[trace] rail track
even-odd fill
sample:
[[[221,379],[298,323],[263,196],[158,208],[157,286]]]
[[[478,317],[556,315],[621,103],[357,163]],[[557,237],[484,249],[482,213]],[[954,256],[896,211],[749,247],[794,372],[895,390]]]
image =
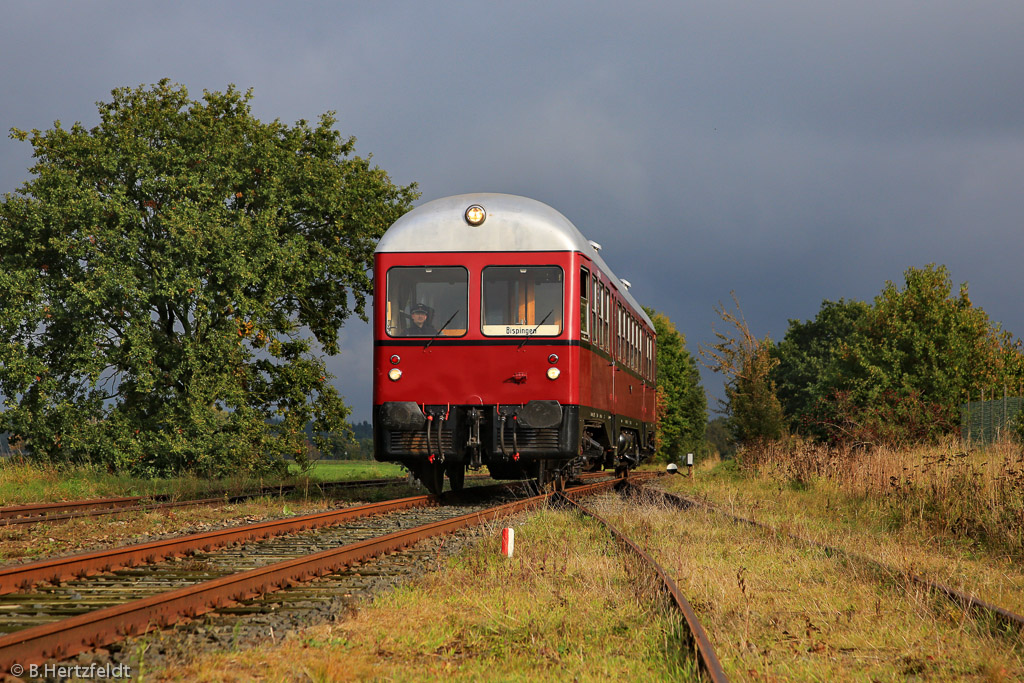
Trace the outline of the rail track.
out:
[[[7,594],[0,603],[10,632],[0,637],[0,672],[15,663],[24,666],[67,657],[157,627],[161,627],[326,574],[382,553],[394,551],[426,537],[507,512],[522,503],[506,504],[487,514],[480,504],[469,503],[472,512],[465,512],[465,505],[441,505],[435,496],[421,496],[344,509],[323,515],[308,515],[279,523],[249,525],[231,530],[226,535],[215,532],[175,540],[161,551],[146,546],[105,551],[106,559],[96,553],[5,568],[3,588]],[[186,563],[167,563],[138,566],[161,553],[166,557],[257,538],[261,540],[226,552],[205,555],[191,554]],[[280,534],[345,523],[327,535],[300,534],[285,544]],[[62,585],[41,586],[24,593],[10,594],[13,581],[24,589],[47,574]],[[428,510],[441,519],[424,525],[407,513]],[[382,525],[352,525],[351,520],[369,518],[391,520]],[[84,575],[101,572],[102,576],[88,581]],[[110,570],[95,563],[109,561]],[[125,568],[110,575],[114,565]],[[83,576],[69,581],[69,574]],[[139,553],[155,553],[140,558]]]
[[[560,495],[561,500],[582,514],[592,518],[606,527],[618,543],[643,561],[658,578],[664,590],[670,597],[673,605],[683,616],[690,632],[699,665],[708,679],[714,683],[723,683],[728,680],[714,649],[695,611],[679,589],[675,582],[668,574],[652,557],[607,520],[589,509],[576,500],[577,496],[572,491]]]
[[[248,607],[233,607],[244,601],[299,584],[410,546],[423,539],[545,505],[554,494],[533,496],[489,507],[475,497],[509,489],[509,485],[468,489],[464,496],[419,496],[274,522],[251,525],[148,544],[0,569],[0,629],[11,631],[0,636],[0,672],[15,663],[26,666],[53,659],[62,660],[118,640],[224,608],[246,611]],[[573,498],[620,484],[622,480],[606,479],[564,492]],[[318,527],[321,531],[283,538],[282,534]],[[212,548],[245,542],[243,546],[211,553]],[[369,516],[387,523],[366,522]],[[180,558],[160,563],[159,558]],[[423,517],[436,518],[423,524]]]
[[[867,566],[886,576],[902,576],[910,583],[947,598],[963,609],[988,616],[1018,632],[1024,638],[1024,617],[1012,611],[985,601],[971,594],[958,590],[939,582],[927,579],[913,572],[901,570],[867,556],[782,531],[769,525],[729,513],[711,504],[632,482],[628,482],[627,487],[641,494],[654,498],[679,509],[690,509],[699,508],[707,510],[736,522],[757,528],[769,534],[786,538],[809,547],[813,547],[835,556],[840,556],[863,566]]]

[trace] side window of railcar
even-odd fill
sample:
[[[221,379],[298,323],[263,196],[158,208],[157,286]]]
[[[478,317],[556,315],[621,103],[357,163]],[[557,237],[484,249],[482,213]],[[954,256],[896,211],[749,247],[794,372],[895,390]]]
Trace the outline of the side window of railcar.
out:
[[[611,352],[611,307],[609,306],[610,298],[608,295],[608,288],[603,285],[601,287],[601,310],[604,311],[603,323],[604,333],[603,343],[605,351]]]
[[[633,316],[626,312],[626,331],[628,336],[626,339],[626,348],[629,352],[630,369],[636,369],[636,365],[633,361],[633,350],[635,346],[633,335],[636,331],[633,326]]]
[[[644,378],[650,381],[651,379],[652,369],[650,361],[650,339],[649,334],[645,327],[643,345]]]
[[[631,335],[632,331],[631,326],[632,321],[625,309],[623,309],[624,328],[623,333],[624,340],[623,349],[624,360],[627,366],[631,367],[632,363],[631,360]]]
[[[589,271],[585,268],[581,268],[579,288],[580,294],[580,331],[581,339],[586,340],[590,340],[589,311],[589,298],[590,276]]]
[[[633,319],[627,310],[625,321],[626,319],[626,344],[627,364],[631,369],[633,366]]]
[[[632,344],[631,348],[633,369],[639,371],[640,367],[639,358],[639,326],[635,318],[631,319],[632,329]]]
[[[386,327],[388,336],[464,336],[468,327],[468,272],[466,268],[457,266],[419,267],[394,266],[387,271]]]
[[[614,357],[621,362],[622,358],[623,319],[622,321],[623,313],[621,304],[616,303],[616,326],[613,353],[613,357]]]
[[[641,322],[639,329],[639,347],[638,351],[639,357],[640,373],[642,378],[647,378],[646,357],[646,331]]]
[[[557,266],[489,266],[482,270],[482,333],[491,336],[520,336],[524,335],[555,336],[561,334],[563,326],[563,270]]]
[[[649,379],[650,372],[648,358],[649,360],[649,339],[646,328],[642,328],[641,344],[642,356],[642,374],[645,379]]]
[[[628,364],[631,369],[635,369],[635,324],[631,315],[627,316],[628,330]]]

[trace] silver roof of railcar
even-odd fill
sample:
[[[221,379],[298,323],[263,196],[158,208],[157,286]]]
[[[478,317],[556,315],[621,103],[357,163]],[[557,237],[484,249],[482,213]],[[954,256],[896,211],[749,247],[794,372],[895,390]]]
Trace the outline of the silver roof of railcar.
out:
[[[558,211],[539,201],[515,195],[492,193],[474,193],[447,197],[430,201],[414,209],[395,222],[380,240],[375,251],[379,253],[414,252],[435,252],[578,251],[590,258],[610,279],[622,297],[628,301],[653,330],[653,324],[640,305],[602,259],[599,253],[573,224]],[[465,210],[474,203],[482,206],[488,214],[483,224],[476,227],[469,225],[464,219]]]

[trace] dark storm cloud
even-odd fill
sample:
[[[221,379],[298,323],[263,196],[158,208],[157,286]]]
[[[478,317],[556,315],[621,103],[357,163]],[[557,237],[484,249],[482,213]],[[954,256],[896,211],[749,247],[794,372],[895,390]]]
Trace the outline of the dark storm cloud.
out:
[[[1017,2],[902,2],[508,3],[195,3],[8,3],[0,33],[2,127],[48,127],[54,119],[95,124],[95,101],[107,99],[112,88],[154,82],[165,76],[188,86],[194,95],[232,83],[255,90],[256,114],[289,122],[335,109],[341,130],[400,183],[419,182],[425,200],[466,191],[499,191],[528,195],[553,205],[598,243],[614,271],[633,282],[636,298],[668,314],[695,346],[712,340],[713,306],[735,289],[756,335],[783,336],[789,318],[811,318],[824,298],[870,299],[908,267],[937,262],[949,265],[955,285],[969,280],[973,300],[1017,334],[1024,331],[1018,288],[1024,168],[1024,5]],[[350,323],[343,332],[343,354],[331,364],[358,420],[369,416],[369,333],[362,323]],[[11,190],[26,178],[27,144],[0,142],[0,190]],[[720,394],[720,378],[704,376],[709,391]]]

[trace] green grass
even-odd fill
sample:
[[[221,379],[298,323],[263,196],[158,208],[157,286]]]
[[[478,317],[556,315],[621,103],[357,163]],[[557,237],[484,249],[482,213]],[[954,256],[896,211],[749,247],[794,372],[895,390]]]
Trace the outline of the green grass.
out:
[[[321,481],[340,481],[344,480],[390,478],[402,477],[408,472],[398,464],[373,461],[355,460],[344,461],[340,460],[333,461],[321,460],[315,463],[308,473],[310,479]],[[290,469],[291,473],[298,475],[300,470],[293,464]]]
[[[191,475],[157,479],[149,479],[110,473],[99,467],[38,465],[14,460],[0,460],[0,505],[7,505],[97,498],[167,494],[183,499],[220,495],[225,492],[235,494],[270,486],[361,479],[398,478],[406,473],[399,465],[369,461],[320,461],[306,474],[301,474],[295,465],[287,477],[261,477],[241,476],[219,479],[209,479]]]

